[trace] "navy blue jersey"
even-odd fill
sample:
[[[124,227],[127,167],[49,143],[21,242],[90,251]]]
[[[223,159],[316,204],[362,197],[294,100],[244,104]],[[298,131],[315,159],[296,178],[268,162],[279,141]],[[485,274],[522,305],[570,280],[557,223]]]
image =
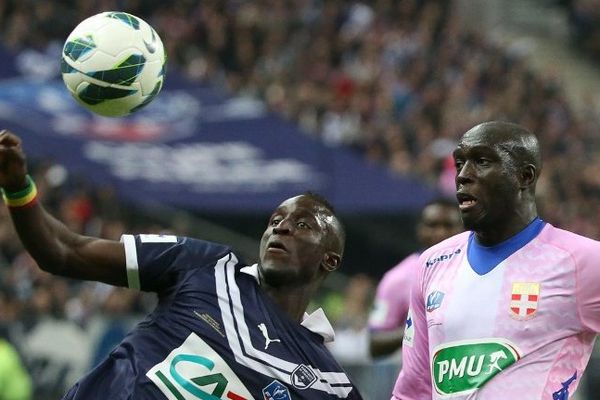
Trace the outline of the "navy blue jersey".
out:
[[[113,400],[123,399],[164,400],[202,399],[213,400],[361,399],[360,394],[324,345],[324,336],[314,332],[320,317],[312,315],[300,324],[290,318],[261,290],[257,280],[256,266],[247,266],[240,263],[229,247],[204,241],[167,235],[124,235],[122,239],[126,250],[128,284],[132,288],[156,292],[159,299],[156,309],[139,324],[111,353],[105,360],[83,378],[65,395],[64,399]]]

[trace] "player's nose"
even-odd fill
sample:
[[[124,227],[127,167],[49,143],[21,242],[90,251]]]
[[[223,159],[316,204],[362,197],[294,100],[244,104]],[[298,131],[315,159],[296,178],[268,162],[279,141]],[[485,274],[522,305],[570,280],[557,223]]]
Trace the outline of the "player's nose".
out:
[[[286,219],[281,220],[273,229],[273,233],[276,234],[289,234],[292,230],[293,225],[290,220],[286,218]]]

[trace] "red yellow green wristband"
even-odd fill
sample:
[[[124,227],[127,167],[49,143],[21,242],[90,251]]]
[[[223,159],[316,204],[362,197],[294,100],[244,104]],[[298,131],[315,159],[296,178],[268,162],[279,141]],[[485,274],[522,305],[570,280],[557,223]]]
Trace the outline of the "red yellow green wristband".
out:
[[[8,192],[2,189],[2,196],[5,203],[9,208],[22,208],[31,206],[37,203],[37,198],[38,192],[35,183],[29,175],[26,175],[27,186],[23,189],[17,192]]]

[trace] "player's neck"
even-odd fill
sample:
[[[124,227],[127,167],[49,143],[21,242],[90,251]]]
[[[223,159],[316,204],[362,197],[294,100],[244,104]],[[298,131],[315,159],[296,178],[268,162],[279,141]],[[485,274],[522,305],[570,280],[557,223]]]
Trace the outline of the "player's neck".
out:
[[[476,239],[479,244],[483,246],[494,246],[504,242],[513,237],[526,228],[533,221],[537,218],[537,214],[532,214],[534,215],[523,216],[501,226],[497,225],[490,229],[484,229],[476,230],[475,233]]]
[[[307,289],[306,287],[283,287],[275,288],[267,285],[263,285],[262,288],[285,313],[291,318],[296,321],[301,322],[310,300],[312,291]]]

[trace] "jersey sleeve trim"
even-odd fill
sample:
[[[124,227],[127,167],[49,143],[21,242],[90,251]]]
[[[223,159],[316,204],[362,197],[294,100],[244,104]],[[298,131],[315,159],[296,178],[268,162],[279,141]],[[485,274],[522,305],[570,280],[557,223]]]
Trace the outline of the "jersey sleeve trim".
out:
[[[127,279],[128,287],[132,289],[140,290],[141,285],[140,284],[139,267],[138,263],[136,246],[135,239],[134,235],[122,235],[121,241],[124,245],[126,258],[126,263]]]

